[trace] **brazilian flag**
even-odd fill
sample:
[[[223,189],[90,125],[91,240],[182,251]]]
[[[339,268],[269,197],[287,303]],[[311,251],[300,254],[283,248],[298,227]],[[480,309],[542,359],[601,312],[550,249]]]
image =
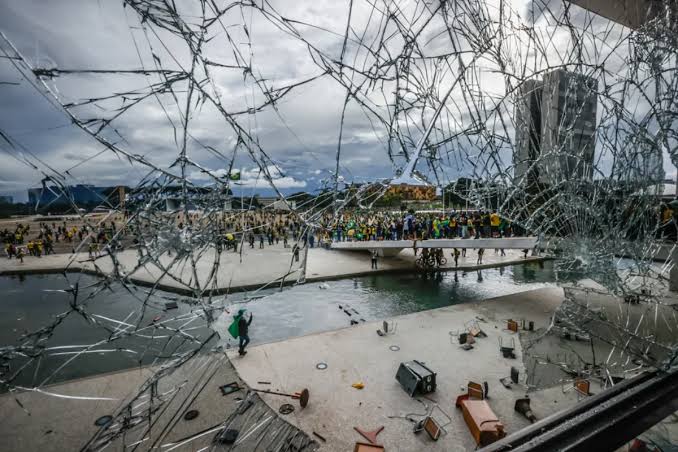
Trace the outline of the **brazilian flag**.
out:
[[[241,175],[240,171],[236,171],[238,172],[231,172],[229,175],[229,179],[232,181],[238,181],[241,179]]]
[[[231,324],[228,329],[228,330],[230,334],[234,339],[238,337],[239,335],[239,322],[240,318],[244,315],[244,310],[239,310],[237,314],[233,316],[233,320]]]

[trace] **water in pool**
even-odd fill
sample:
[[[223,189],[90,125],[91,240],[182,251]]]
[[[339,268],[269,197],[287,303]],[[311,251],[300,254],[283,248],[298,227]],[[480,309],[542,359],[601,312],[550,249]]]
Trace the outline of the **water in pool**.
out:
[[[201,307],[182,302],[182,298],[170,293],[157,292],[150,298],[146,288],[126,290],[116,283],[103,291],[95,276],[81,274],[60,275],[0,276],[0,347],[24,346],[19,355],[4,360],[0,369],[2,381],[15,374],[11,386],[35,386],[161,362],[194,350],[211,348],[215,344],[235,343],[226,332],[234,310],[245,306],[255,317],[249,332],[253,344],[268,342],[350,326],[352,321],[371,321],[414,312],[550,286],[555,279],[552,263],[546,262],[483,270],[479,272],[452,272],[428,274],[385,274],[302,285],[279,291],[258,292],[262,297],[246,302],[246,293],[228,296],[229,308],[215,312],[217,319],[208,329]],[[90,316],[86,317],[69,307],[74,295],[67,291],[77,283],[79,301]],[[27,335],[56,324],[54,330],[45,330],[37,342]],[[132,337],[124,333],[137,325],[145,329]],[[178,300],[178,309],[164,310],[165,302]],[[192,337],[183,336],[171,330],[180,327]],[[161,328],[154,328],[153,322],[161,324]],[[77,351],[88,351],[76,357]],[[6,390],[8,385],[1,385],[0,390]],[[213,336],[215,330],[222,339]]]

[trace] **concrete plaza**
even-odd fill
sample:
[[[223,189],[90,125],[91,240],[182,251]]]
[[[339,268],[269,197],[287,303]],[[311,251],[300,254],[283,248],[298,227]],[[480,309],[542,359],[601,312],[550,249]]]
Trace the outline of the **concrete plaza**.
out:
[[[223,293],[231,291],[256,289],[261,287],[295,283],[300,277],[304,254],[302,249],[299,262],[295,261],[291,248],[285,248],[280,244],[272,246],[249,248],[246,244],[241,253],[223,251],[218,257],[213,247],[200,254],[195,253],[195,273],[188,256],[178,259],[165,253],[155,262],[135,249],[124,250],[115,254],[122,275],[139,284],[150,285],[169,291],[192,294],[197,282],[202,291],[208,289]],[[371,270],[370,253],[330,250],[315,247],[308,250],[305,278],[307,282],[353,277],[377,272],[420,271],[416,266],[413,249],[405,249],[396,256],[379,258],[378,270]],[[22,274],[73,271],[106,274],[112,273],[115,267],[110,256],[104,254],[91,260],[86,253],[58,254],[40,257],[26,256],[23,264],[15,259],[0,259],[0,274]],[[477,252],[469,249],[466,256],[459,259],[459,270],[471,270],[523,263],[527,260],[538,260],[542,258],[529,256],[525,259],[519,250],[506,250],[506,257],[487,249],[481,265],[477,264]],[[447,265],[442,269],[454,269],[454,262],[450,252],[446,252]]]
[[[491,300],[454,306],[387,319],[398,324],[395,334],[382,337],[375,333],[382,323],[362,324],[354,327],[252,347],[245,358],[229,352],[231,360],[243,380],[254,387],[259,380],[271,380],[275,391],[292,392],[308,387],[312,400],[306,409],[295,411],[290,420],[307,433],[317,432],[327,439],[322,450],[335,451],[352,450],[355,442],[363,439],[354,431],[353,426],[368,430],[385,427],[377,439],[389,451],[402,450],[473,450],[476,446],[460,413],[455,407],[455,398],[464,392],[468,381],[489,383],[489,404],[510,433],[529,425],[529,421],[513,410],[515,401],[527,393],[521,336],[536,337],[548,326],[550,317],[563,301],[562,288],[548,288],[506,296]],[[438,386],[435,392],[424,397],[410,398],[395,379],[399,363],[414,359],[425,362],[437,375]],[[580,396],[571,388],[571,381],[564,390],[559,385],[530,392],[533,410],[538,419],[575,404]],[[416,435],[412,433],[413,424],[403,417],[413,413],[420,415],[436,404],[452,419],[445,427],[446,433],[436,443],[424,433]],[[489,337],[476,339],[473,350],[462,350],[457,339],[457,333],[465,330],[471,322],[476,322]],[[506,330],[507,318],[534,320],[537,331],[518,334]],[[522,383],[507,390],[498,380],[509,376],[511,365],[519,370]],[[504,359],[499,352],[500,337],[504,344],[515,343],[517,359]],[[262,397],[273,409],[286,401],[280,397],[263,393]],[[447,422],[443,414],[435,410],[434,415],[441,425]],[[354,389],[351,384],[360,382],[366,386],[362,390]],[[321,371],[315,367],[320,362],[327,363],[327,369]]]

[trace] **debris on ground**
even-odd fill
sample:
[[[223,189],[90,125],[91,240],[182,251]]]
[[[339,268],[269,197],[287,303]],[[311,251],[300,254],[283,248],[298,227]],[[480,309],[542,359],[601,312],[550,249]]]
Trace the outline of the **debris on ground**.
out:
[[[524,416],[532,423],[536,422],[537,418],[533,413],[530,406],[530,400],[529,396],[524,398],[521,398],[515,401],[514,410]]]
[[[436,373],[431,370],[422,362],[415,360],[401,363],[397,371],[396,378],[400,383],[405,392],[412,397],[416,394],[427,394],[435,391],[436,387]]]
[[[381,426],[376,429],[372,431],[365,431],[358,427],[354,427],[354,430],[357,432],[367,440],[371,444],[377,444],[377,437],[379,433],[384,430],[384,426]]]
[[[480,384],[473,382],[468,382],[467,393],[457,397],[456,406],[462,410],[463,417],[474,439],[479,446],[485,446],[494,442],[506,436],[504,429],[504,425],[500,422],[486,400],[486,392]]]

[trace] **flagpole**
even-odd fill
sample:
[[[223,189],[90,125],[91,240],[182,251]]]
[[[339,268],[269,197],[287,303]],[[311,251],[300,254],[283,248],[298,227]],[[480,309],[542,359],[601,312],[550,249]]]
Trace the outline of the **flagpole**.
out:
[[[240,187],[241,209],[241,228],[242,234],[241,238],[240,255],[240,261],[242,264],[242,252],[244,247],[245,233],[245,222],[244,199],[244,192],[243,185],[241,181],[241,171],[237,171],[237,182],[234,180],[236,176],[232,172],[228,175],[230,182]]]

